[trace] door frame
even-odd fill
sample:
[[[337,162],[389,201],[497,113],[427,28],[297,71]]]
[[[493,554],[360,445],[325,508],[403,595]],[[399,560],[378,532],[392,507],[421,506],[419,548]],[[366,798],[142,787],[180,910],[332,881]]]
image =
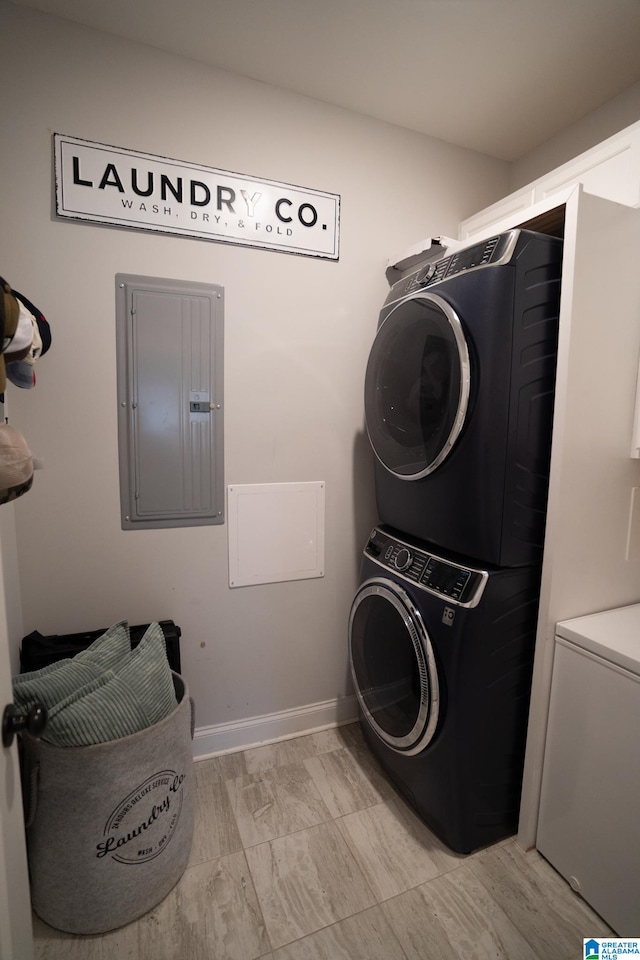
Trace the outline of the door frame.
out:
[[[17,743],[16,739],[8,750],[0,744],[0,957],[15,960],[33,960],[33,934],[21,784]],[[17,582],[17,552],[15,538],[15,521],[13,503],[0,505],[0,713],[12,699],[11,675],[17,670],[17,653],[12,660],[10,643],[15,643],[15,631],[22,628],[11,615],[20,605],[14,593]]]

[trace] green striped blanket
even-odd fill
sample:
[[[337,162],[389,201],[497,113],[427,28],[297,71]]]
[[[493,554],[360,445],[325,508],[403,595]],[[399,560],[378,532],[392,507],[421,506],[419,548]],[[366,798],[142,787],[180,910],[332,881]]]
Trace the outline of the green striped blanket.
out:
[[[79,746],[106,742],[130,735],[154,724],[169,714],[177,705],[171,672],[166,656],[164,634],[158,623],[151,623],[136,649],[131,651],[127,621],[121,621],[110,628],[88,648],[71,659],[62,660],[40,670],[16,676],[13,680],[14,704],[24,713],[37,701],[44,703],[50,716],[42,739],[61,746]]]

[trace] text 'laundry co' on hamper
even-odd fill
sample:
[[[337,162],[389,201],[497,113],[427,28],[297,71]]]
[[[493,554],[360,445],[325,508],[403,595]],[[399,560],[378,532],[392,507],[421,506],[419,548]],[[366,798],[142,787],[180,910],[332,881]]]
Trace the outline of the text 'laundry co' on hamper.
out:
[[[194,819],[193,760],[191,743],[194,730],[193,704],[182,676],[172,673],[177,705],[170,714],[151,726],[129,736],[89,746],[61,747],[23,734],[27,836],[32,902],[35,913],[51,927],[74,934],[99,934],[127,924],[156,906],[181,878],[190,858]]]

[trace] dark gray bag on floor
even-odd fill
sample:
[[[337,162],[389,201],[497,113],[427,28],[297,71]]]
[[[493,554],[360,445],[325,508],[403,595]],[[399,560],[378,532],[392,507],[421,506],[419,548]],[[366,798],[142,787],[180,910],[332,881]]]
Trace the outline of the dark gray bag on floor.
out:
[[[193,834],[194,776],[191,740],[194,728],[193,704],[182,677],[172,674],[178,705],[170,714],[156,724],[130,736],[93,746],[61,747],[23,735],[28,850],[33,911],[53,928],[76,934],[103,933],[133,921],[158,904],[180,879],[189,861]]]

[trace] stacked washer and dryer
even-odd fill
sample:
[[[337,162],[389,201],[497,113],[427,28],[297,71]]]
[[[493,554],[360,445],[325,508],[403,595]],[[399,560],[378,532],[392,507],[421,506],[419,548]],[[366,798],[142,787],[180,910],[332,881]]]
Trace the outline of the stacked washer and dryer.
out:
[[[559,312],[562,240],[524,230],[513,230],[413,268],[393,285],[383,306],[365,374],[365,417],[374,454],[378,522],[363,550],[360,584],[348,618],[350,663],[366,741],[392,780],[438,837],[452,849],[464,854],[513,834],[517,829],[538,606],[550,458]]]

